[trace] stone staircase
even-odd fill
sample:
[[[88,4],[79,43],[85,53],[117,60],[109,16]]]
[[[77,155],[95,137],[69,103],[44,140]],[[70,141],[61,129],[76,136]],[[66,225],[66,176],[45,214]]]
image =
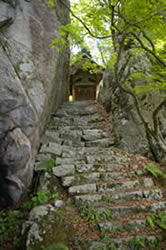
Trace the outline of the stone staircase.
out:
[[[67,190],[69,197],[72,197],[80,210],[80,213],[88,218],[104,236],[108,240],[104,241],[100,239],[91,242],[88,249],[119,249],[123,250],[127,249],[157,249],[156,245],[160,245],[157,241],[162,241],[163,237],[163,232],[159,227],[151,228],[147,222],[147,216],[166,210],[166,201],[162,189],[154,184],[154,180],[148,174],[142,166],[148,161],[143,157],[128,154],[119,150],[114,147],[115,140],[108,125],[105,114],[101,115],[98,111],[97,105],[90,101],[78,102],[63,104],[57,113],[52,115],[51,121],[45,134],[41,140],[42,144],[37,159],[36,172],[40,162],[51,157],[56,157],[56,166],[53,167],[53,174],[58,177],[63,187]]]

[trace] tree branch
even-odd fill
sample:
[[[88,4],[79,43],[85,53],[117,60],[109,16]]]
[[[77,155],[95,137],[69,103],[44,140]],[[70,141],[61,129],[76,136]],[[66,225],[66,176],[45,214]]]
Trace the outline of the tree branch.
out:
[[[72,16],[78,20],[88,32],[91,37],[98,39],[107,39],[112,37],[112,34],[105,36],[97,36],[94,34],[92,32],[89,28],[82,20],[82,19],[75,15],[73,11],[72,11],[70,7],[68,7],[68,5],[63,2],[65,1],[61,0],[59,1],[68,9]]]
[[[135,38],[139,43],[141,45],[141,49],[142,48],[153,56],[162,66],[166,67],[166,62],[163,61],[155,52],[156,51],[151,50],[147,47],[145,46],[141,40],[134,32],[130,32],[129,34],[131,34],[134,38],[135,36]]]
[[[166,105],[166,99],[164,99],[156,108],[153,112],[152,116],[153,120],[154,128],[155,133],[157,133],[158,127],[158,119],[157,118],[158,114],[164,105]]]

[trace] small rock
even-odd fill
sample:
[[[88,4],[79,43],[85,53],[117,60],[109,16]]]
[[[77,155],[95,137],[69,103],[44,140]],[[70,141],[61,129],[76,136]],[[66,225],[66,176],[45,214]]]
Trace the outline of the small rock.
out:
[[[58,208],[59,208],[64,206],[64,202],[61,200],[57,200],[54,202],[54,206]]]
[[[153,186],[153,182],[151,178],[145,178],[144,181],[144,186],[147,187],[152,187]]]

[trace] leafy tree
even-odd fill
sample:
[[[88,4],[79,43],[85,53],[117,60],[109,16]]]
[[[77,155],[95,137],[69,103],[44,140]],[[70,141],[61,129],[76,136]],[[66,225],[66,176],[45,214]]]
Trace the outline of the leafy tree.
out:
[[[166,154],[166,142],[161,133],[159,118],[161,110],[166,107],[166,97],[165,93],[166,85],[166,55],[165,51],[166,47],[166,0],[107,0],[81,0],[73,1],[70,8],[67,4],[65,0],[58,0],[71,12],[71,23],[61,27],[62,37],[68,33],[72,46],[76,45],[80,47],[88,47],[86,42],[89,37],[97,39],[97,44],[102,57],[103,63],[111,68],[114,74],[114,82],[115,86],[114,90],[118,88],[133,98],[137,112],[145,128],[149,145],[157,159],[159,155],[155,152],[156,144],[159,150]],[[160,103],[157,103],[152,113],[152,124],[148,124],[144,116],[140,107],[140,100],[139,96],[145,93],[159,91],[161,92]],[[133,67],[139,59],[145,57],[146,67]],[[143,82],[140,84],[133,84],[136,82]]]

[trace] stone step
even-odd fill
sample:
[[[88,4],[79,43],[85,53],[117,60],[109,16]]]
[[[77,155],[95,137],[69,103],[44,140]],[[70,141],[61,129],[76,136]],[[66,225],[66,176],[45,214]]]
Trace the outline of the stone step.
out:
[[[67,102],[60,106],[63,107],[72,107],[72,106],[80,108],[80,107],[84,108],[83,107],[89,106],[88,107],[95,104],[95,101],[91,100],[86,100],[82,101],[77,101],[71,102]]]
[[[50,142],[50,143],[42,145],[41,150],[40,148],[40,153],[51,154],[49,155],[56,156],[61,156],[62,152],[62,146],[56,143]]]
[[[84,147],[85,145],[85,143],[81,141],[74,139],[67,139],[69,140],[64,140],[63,145],[69,146],[75,148],[73,147],[77,148],[80,147]]]
[[[105,132],[101,129],[85,129],[87,130],[83,130],[83,137],[82,135],[83,140],[87,141],[91,141],[100,139],[108,137],[107,133]]]
[[[68,189],[69,194],[72,195],[78,194],[91,193],[95,193],[96,191],[96,185],[95,183],[93,184],[88,184],[73,186]]]
[[[101,162],[97,163],[98,162],[94,163],[90,163],[86,165],[92,165],[92,166],[91,170],[93,171],[102,173],[104,175],[107,171],[107,173],[110,172],[110,173],[115,172],[118,168],[118,172],[119,170],[126,171],[127,171],[128,167],[129,166],[125,166],[121,164],[115,163],[117,162],[113,162],[107,163],[103,162],[103,164],[99,163]],[[76,167],[76,168],[80,169],[80,171],[77,172],[82,172],[82,173],[85,171],[81,171],[79,164],[80,166],[80,163],[78,162],[75,163]]]
[[[52,169],[53,174],[57,177],[61,177],[69,175],[75,174],[75,167],[74,165],[64,164],[66,165],[62,165],[54,167]]]
[[[123,181],[107,183],[97,183],[96,186],[97,192],[114,192],[122,189],[131,189],[140,187],[151,187],[153,186],[153,182],[151,178],[141,178],[143,179],[130,180],[126,180],[124,179]]]
[[[115,206],[116,207],[110,206],[105,208],[101,207],[95,208],[96,214],[100,215],[99,216],[105,213],[109,214],[108,218],[122,217],[126,217],[134,214],[145,213],[149,213],[147,212],[153,213],[164,210],[166,209],[166,201],[157,201],[159,202],[153,201],[149,202],[149,200],[146,200],[147,204],[146,205],[145,201],[140,201],[139,204],[135,204],[131,206],[131,204],[127,205],[127,201],[125,205],[121,205]]]
[[[68,107],[67,106],[65,107],[61,107],[55,114],[55,116],[59,118],[64,117],[73,116],[71,117],[80,116],[87,116],[92,115],[90,116],[96,115],[98,116],[94,110],[93,112],[93,107],[77,108],[73,106],[72,108],[72,106]]]
[[[69,157],[62,158],[60,157],[56,157],[56,166],[68,164],[70,165],[74,165],[75,161],[75,159],[74,158],[69,156]]]
[[[105,147],[109,147],[115,145],[115,139],[113,138],[104,138],[102,139],[90,141],[87,141],[85,144],[86,147],[103,147],[101,148]]]
[[[44,135],[43,135],[41,139],[41,143],[46,144],[50,142],[54,142],[60,144],[62,144],[63,140],[61,139],[60,138],[60,133],[56,131],[52,130],[46,130]]]
[[[125,231],[129,232],[134,231],[139,231],[140,229],[144,229],[144,228],[149,226],[149,225],[146,220],[147,219],[131,219],[133,220],[129,220],[121,221],[123,220],[115,221],[117,220],[112,221],[102,222],[98,223],[99,227],[102,232],[108,232],[113,234],[117,234]]]
[[[81,162],[75,162],[75,166],[77,173],[89,173],[91,171],[92,172],[96,172],[96,170],[95,166],[92,165],[94,164],[87,164],[83,161],[79,161]]]
[[[93,183],[97,181],[99,181],[100,177],[100,173],[96,172],[92,172],[90,173],[85,175],[85,173],[83,176],[83,174],[72,176],[67,176],[62,179],[62,185],[65,187],[73,186],[82,184]]]
[[[86,184],[90,182],[91,183],[102,181],[106,181],[110,183],[115,183],[115,181],[120,181],[122,178],[123,180],[126,178],[131,178],[131,176],[134,178],[138,177],[143,175],[143,172],[139,171],[136,176],[136,174],[134,171],[129,174],[128,172],[107,172],[107,173],[95,171],[94,172],[95,168],[96,167],[91,164],[87,164],[85,163],[86,159],[84,159],[84,161],[82,156],[82,161],[77,162],[74,158],[69,158],[71,157],[65,158],[58,158],[60,157],[56,158],[56,163],[57,165],[66,164],[74,164],[76,167],[76,171],[81,174],[74,175],[72,179],[73,180],[70,184],[68,180],[70,176],[67,176],[63,178],[63,182],[65,183],[65,182],[69,183],[69,186],[72,186],[86,183]],[[64,186],[66,185],[64,184],[63,184]]]
[[[119,180],[126,177],[131,178],[135,178],[139,176],[143,176],[144,174],[145,173],[141,170],[136,170],[138,171],[133,171],[127,172],[129,171],[123,172],[125,171],[117,172],[110,172],[102,174],[102,180],[104,181]]]
[[[158,242],[162,242],[164,239],[164,237],[159,233],[155,234],[154,232],[150,233],[146,233],[137,235],[123,237],[117,238],[109,237],[111,238],[106,240],[108,241],[105,243],[104,243],[97,241],[91,242],[89,245],[88,250],[104,249],[117,250],[128,250],[147,249],[149,250],[154,249],[161,249],[160,247],[160,243]]]
[[[64,129],[61,133],[60,131],[60,138],[66,140],[64,139],[71,140],[81,141],[82,135],[82,131],[78,130],[70,130],[64,131]]]
[[[144,199],[146,199],[159,200],[163,198],[162,191],[159,189],[144,189],[146,190],[142,190],[123,192],[114,193],[100,194],[92,194],[76,195],[75,198],[76,202],[87,203],[89,204],[98,206],[100,203],[101,202],[105,202],[104,206],[105,205],[107,205],[107,203],[113,203],[125,201],[138,201]]]
[[[162,236],[162,235],[158,233],[157,236],[155,233],[151,234],[147,234],[145,233],[142,235],[136,236],[132,236],[117,238],[111,238],[108,247],[110,248],[114,248],[117,250],[124,250],[133,249],[131,250],[140,249],[158,249],[159,245],[159,242],[161,242],[163,237]]]
[[[89,193],[89,187],[86,191],[86,187],[88,187],[88,185],[95,185],[95,192],[104,192],[102,193],[110,192],[114,192],[119,190],[123,190],[125,189],[126,191],[130,189],[141,187],[151,187],[153,186],[153,182],[151,178],[145,178],[141,180],[141,183],[139,180],[127,181],[123,180],[122,182],[102,183],[93,183],[83,185],[79,185],[73,186],[69,188],[69,193],[73,194],[82,193]],[[78,171],[77,168],[76,171]],[[93,191],[94,193],[94,188]],[[81,191],[82,190],[84,191]]]
[[[120,155],[117,156],[112,152],[110,147],[105,148],[103,149],[99,147],[95,146],[96,147],[86,148],[86,153],[87,159],[89,163],[102,163],[104,162],[108,164],[112,164],[113,163],[117,165],[118,164],[128,164],[129,166],[130,159],[129,157],[125,157]],[[136,164],[135,166],[133,166],[132,165],[133,171],[135,167],[136,169]]]
[[[97,117],[92,118],[91,116],[78,117],[69,116],[67,117],[63,117],[57,118],[59,117],[53,117],[50,123],[49,128],[50,129],[54,129],[60,131],[65,128],[68,127],[70,127],[72,131],[73,130],[78,128],[82,130],[91,129],[102,129],[103,125],[102,121],[97,119]]]
[[[66,110],[78,110],[78,112],[81,108],[83,110],[88,110],[92,112],[92,113],[95,112],[94,109],[94,102],[92,101],[75,101],[77,102],[72,102],[64,103],[63,106],[62,104],[60,108]]]

